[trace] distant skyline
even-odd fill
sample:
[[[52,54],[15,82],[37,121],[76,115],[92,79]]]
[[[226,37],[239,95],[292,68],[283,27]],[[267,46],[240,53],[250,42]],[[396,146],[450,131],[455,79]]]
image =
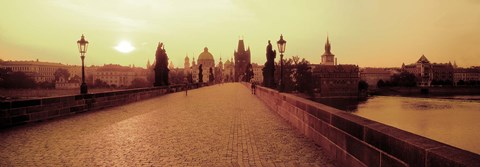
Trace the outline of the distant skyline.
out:
[[[352,1],[340,0],[336,1],[316,0],[295,1],[213,0],[198,1],[192,0],[131,0],[103,1],[85,0],[81,1],[65,0],[22,0],[20,1],[0,1],[0,16],[0,60],[36,60],[75,65],[81,64],[76,42],[83,33],[90,44],[85,61],[87,66],[109,64],[130,65],[145,67],[148,59],[153,63],[157,43],[163,42],[168,55],[176,67],[183,67],[184,57],[188,54],[191,62],[193,57],[198,58],[204,47],[208,47],[217,64],[221,56],[224,62],[232,57],[239,39],[244,39],[246,47],[250,46],[253,63],[264,64],[266,60],[265,55],[265,48],[269,39],[275,45],[281,33],[287,42],[285,59],[297,55],[317,65],[323,52],[327,34],[330,38],[332,52],[338,60],[339,64],[356,64],[362,67],[400,67],[402,63],[408,64],[416,62],[423,53],[431,62],[444,63],[456,61],[457,65],[464,67],[480,65],[480,1],[472,0],[423,0],[388,1],[376,0]]]

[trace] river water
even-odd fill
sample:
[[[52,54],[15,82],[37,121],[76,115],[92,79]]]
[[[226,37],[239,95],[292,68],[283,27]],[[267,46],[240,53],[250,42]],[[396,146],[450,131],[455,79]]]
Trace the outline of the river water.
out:
[[[420,135],[463,149],[480,154],[480,96],[463,96],[441,97],[430,98],[408,97],[386,96],[376,96],[364,101],[348,100],[317,100],[317,101],[336,108],[347,111],[360,116]]]

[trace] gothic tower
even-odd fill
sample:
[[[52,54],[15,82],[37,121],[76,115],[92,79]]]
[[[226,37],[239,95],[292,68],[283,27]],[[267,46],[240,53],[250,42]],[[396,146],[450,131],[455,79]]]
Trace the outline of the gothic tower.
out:
[[[234,80],[237,81],[241,81],[244,76],[244,74],[248,65],[251,63],[251,57],[250,50],[249,46],[247,50],[245,50],[244,42],[242,38],[241,40],[239,40],[237,49],[238,50],[234,51],[234,57],[235,59],[234,64],[235,68],[234,73],[235,71]]]
[[[151,65],[150,60],[148,59],[146,67],[148,69],[150,69]]]
[[[335,65],[335,59],[334,57],[335,55],[331,53],[331,47],[328,36],[327,35],[327,40],[325,46],[325,52],[321,57],[321,63],[319,64],[326,65]]]
[[[187,54],[184,60],[184,73],[186,76],[189,72],[190,66],[189,58]]]

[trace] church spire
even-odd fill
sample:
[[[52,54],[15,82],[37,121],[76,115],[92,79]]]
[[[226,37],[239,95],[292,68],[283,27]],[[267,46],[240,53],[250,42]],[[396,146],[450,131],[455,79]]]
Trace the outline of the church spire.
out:
[[[327,53],[331,53],[331,46],[329,41],[329,37],[327,34],[327,40],[325,46],[325,52]]]
[[[174,69],[174,66],[172,61],[170,61],[170,63],[168,67],[170,69]]]
[[[237,52],[245,52],[244,40],[242,39],[240,39],[238,43]]]
[[[331,45],[329,40],[329,36],[327,34],[327,39],[325,45],[325,52],[321,57],[321,64],[326,65],[336,65],[336,58],[334,57],[335,55],[331,53]]]

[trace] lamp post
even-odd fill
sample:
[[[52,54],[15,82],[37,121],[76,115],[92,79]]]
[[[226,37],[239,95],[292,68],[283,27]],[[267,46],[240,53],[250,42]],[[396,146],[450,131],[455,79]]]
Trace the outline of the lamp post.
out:
[[[77,41],[77,43],[81,57],[82,63],[82,83],[80,87],[80,93],[82,94],[86,94],[88,93],[87,86],[85,82],[85,77],[84,62],[85,54],[87,50],[89,42],[85,40],[84,36],[82,33],[81,39]]]
[[[277,41],[278,48],[280,53],[280,90],[278,91],[283,92],[284,90],[284,79],[283,73],[284,69],[283,64],[283,54],[285,51],[286,46],[286,42],[283,38],[283,34],[282,34],[279,41]]]

